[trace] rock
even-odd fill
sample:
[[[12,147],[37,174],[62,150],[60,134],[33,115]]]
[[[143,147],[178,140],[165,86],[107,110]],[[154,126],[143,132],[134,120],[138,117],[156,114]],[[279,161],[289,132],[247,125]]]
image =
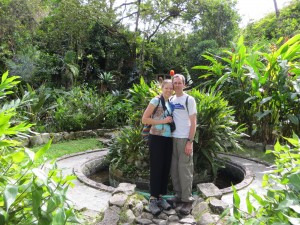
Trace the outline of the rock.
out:
[[[195,205],[192,210],[192,214],[194,217],[198,217],[198,216],[203,214],[207,212],[210,212],[209,204],[206,202],[202,202],[195,204]]]
[[[117,225],[120,218],[118,213],[117,213],[113,210],[112,210],[109,208],[105,211],[103,220],[99,223],[96,225]]]
[[[226,210],[224,209],[228,208],[228,205],[222,201],[216,198],[211,198],[209,202],[209,205],[212,211],[213,212],[217,214],[221,214]]]
[[[135,216],[133,212],[131,211],[133,210],[128,209],[128,211],[127,209],[125,213],[126,217],[126,222],[130,224],[132,224],[136,217]]]
[[[114,193],[118,193],[121,192],[127,195],[131,195],[134,194],[136,186],[135,184],[125,183],[120,183],[116,189],[115,189]]]
[[[184,217],[182,218],[181,218],[179,222],[185,224],[195,224],[196,223],[195,219],[192,215],[188,215]]]
[[[114,194],[110,199],[109,204],[111,205],[115,205],[121,207],[125,204],[126,201],[128,196],[126,194],[120,193],[116,193],[118,194]]]
[[[142,202],[140,201],[138,201],[133,208],[133,211],[136,216],[140,215],[143,211],[144,206]]]
[[[178,222],[179,221],[179,217],[176,215],[171,215],[170,217],[169,215],[168,222]]]
[[[41,136],[42,139],[44,144],[48,143],[48,142],[50,139],[50,134],[48,133],[42,133]]]
[[[32,136],[30,139],[30,144],[31,146],[35,146],[42,145],[44,143],[42,138],[41,135],[35,135],[37,136]]]
[[[136,218],[135,222],[136,221],[138,223],[143,225],[152,224],[152,221],[148,219]]]
[[[212,183],[201,183],[197,185],[197,188],[200,193],[204,198],[215,197],[219,199],[221,199],[222,195],[222,193],[218,187],[217,187]]]
[[[215,221],[210,213],[207,212],[203,214],[197,222],[197,225],[208,225],[215,224]]]

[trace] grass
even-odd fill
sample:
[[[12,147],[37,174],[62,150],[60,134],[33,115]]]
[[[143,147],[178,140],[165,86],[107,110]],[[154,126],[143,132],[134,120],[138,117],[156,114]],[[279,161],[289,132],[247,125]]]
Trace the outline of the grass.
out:
[[[251,159],[256,159],[262,161],[264,161],[268,163],[273,164],[275,160],[275,158],[273,154],[267,154],[263,151],[255,149],[251,149],[245,148],[242,150],[233,150],[229,152],[237,155]]]
[[[87,138],[85,139],[80,139],[67,141],[51,144],[51,146],[48,150],[44,155],[48,160],[56,159],[65,155],[81,152],[89,150],[98,149],[103,147],[103,144],[98,140],[94,138]],[[36,152],[43,146],[38,146],[31,149],[35,152]],[[42,159],[40,163],[39,161],[38,164],[42,163]]]

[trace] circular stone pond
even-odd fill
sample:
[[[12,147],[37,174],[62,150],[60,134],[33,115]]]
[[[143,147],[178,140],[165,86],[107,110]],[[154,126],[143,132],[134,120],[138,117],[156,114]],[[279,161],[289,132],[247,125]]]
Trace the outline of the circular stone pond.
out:
[[[87,185],[104,191],[113,192],[115,188],[120,183],[132,183],[137,185],[137,189],[139,190],[148,192],[149,188],[149,184],[148,180],[137,178],[131,179],[127,179],[117,173],[109,173],[109,167],[108,163],[104,160],[106,156],[100,156],[102,157],[92,159],[74,167],[74,172],[78,179]],[[219,158],[219,160],[224,164],[224,168],[219,169],[217,178],[214,183],[220,190],[223,194],[232,192],[231,184],[233,184],[237,190],[239,190],[249,185],[252,181],[254,176],[249,170],[242,165],[233,162],[225,159]],[[194,186],[196,186],[198,181],[194,181]]]

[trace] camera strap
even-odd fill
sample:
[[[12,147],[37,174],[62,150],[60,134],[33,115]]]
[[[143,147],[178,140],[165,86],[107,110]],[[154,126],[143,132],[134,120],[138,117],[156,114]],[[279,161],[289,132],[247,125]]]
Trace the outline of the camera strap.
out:
[[[172,116],[172,113],[170,113],[165,104],[165,100],[162,94],[160,98],[160,99],[162,103],[163,110],[166,111],[167,111],[167,115],[170,116]],[[170,105],[169,99],[168,102]]]

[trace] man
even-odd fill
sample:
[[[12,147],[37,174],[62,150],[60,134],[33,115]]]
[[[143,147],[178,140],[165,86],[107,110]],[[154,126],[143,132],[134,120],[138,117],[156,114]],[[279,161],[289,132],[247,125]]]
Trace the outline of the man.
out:
[[[176,96],[169,98],[174,107],[173,118],[176,125],[176,130],[172,133],[173,141],[173,150],[171,168],[171,175],[173,186],[175,193],[175,197],[172,201],[175,203],[183,202],[182,206],[179,211],[182,214],[186,215],[190,213],[194,199],[192,195],[192,187],[194,166],[193,163],[193,142],[196,130],[196,124],[197,112],[195,99],[182,91],[185,87],[185,77],[180,74],[175,74],[172,79],[173,87]]]

